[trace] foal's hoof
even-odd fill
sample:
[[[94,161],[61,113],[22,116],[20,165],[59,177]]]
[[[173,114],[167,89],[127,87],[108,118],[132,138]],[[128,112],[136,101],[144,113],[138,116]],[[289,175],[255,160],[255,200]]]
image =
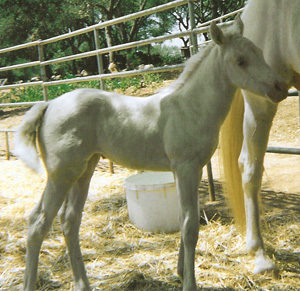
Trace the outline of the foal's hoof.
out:
[[[253,273],[255,274],[267,272],[272,271],[275,269],[275,265],[274,264],[269,257],[262,252],[258,254],[257,253],[255,260],[255,267]]]

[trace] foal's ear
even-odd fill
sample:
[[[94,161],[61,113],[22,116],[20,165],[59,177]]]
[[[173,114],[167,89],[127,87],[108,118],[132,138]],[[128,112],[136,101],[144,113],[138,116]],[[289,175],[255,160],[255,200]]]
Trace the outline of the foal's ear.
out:
[[[223,45],[225,42],[225,38],[224,34],[221,29],[217,26],[215,22],[212,22],[210,26],[210,34],[212,39],[215,43],[219,45]]]
[[[239,12],[235,18],[233,25],[233,27],[234,31],[240,34],[241,35],[243,34],[244,26],[244,25],[241,18],[240,14]]]

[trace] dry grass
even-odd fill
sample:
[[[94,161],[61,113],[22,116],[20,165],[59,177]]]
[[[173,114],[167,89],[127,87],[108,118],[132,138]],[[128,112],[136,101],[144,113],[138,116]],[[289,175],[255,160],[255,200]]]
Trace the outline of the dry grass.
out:
[[[84,212],[81,230],[81,244],[87,270],[93,290],[180,290],[180,282],[176,274],[176,268],[180,234],[149,233],[141,231],[129,222],[124,191],[122,186],[124,178],[132,174],[132,171],[117,166],[115,175],[109,174],[107,162],[102,161],[99,165],[92,182],[90,193]],[[207,200],[207,185],[204,180],[199,191],[200,202],[202,206],[201,217],[201,225],[196,253],[196,274],[199,290],[298,290],[300,275],[300,219],[299,215],[300,195],[263,191],[262,198],[265,205],[263,231],[269,254],[277,261],[278,274],[252,275],[253,258],[246,254],[244,239],[235,229],[221,193],[221,187],[217,184],[217,202],[211,204]],[[1,253],[0,290],[19,290],[23,280],[27,218],[30,211],[39,198],[44,185],[44,179],[30,172],[17,160],[7,162],[2,160],[0,164],[3,170],[0,180],[1,185],[0,202],[1,206],[0,223],[0,247]],[[44,242],[40,258],[38,285],[38,290],[72,290],[72,275],[58,219],[56,219],[49,235]]]
[[[199,290],[299,290],[300,274],[300,221],[299,208],[300,202],[299,181],[290,174],[299,173],[299,157],[294,157],[290,161],[284,156],[270,154],[266,155],[266,177],[263,186],[274,191],[262,191],[264,210],[262,227],[268,253],[276,262],[279,271],[272,274],[253,275],[254,260],[245,251],[245,239],[235,228],[225,203],[220,185],[216,183],[216,203],[208,203],[207,182],[203,182],[199,191],[201,209],[201,224],[196,252],[196,277]],[[179,246],[180,234],[149,233],[141,231],[129,222],[123,184],[124,179],[134,172],[117,166],[114,176],[109,173],[107,162],[102,161],[98,166],[93,179],[88,200],[85,207],[80,234],[82,249],[88,274],[93,290],[164,290],[181,290],[180,282],[176,274],[177,257]],[[0,257],[0,290],[20,290],[23,279],[27,223],[28,215],[39,199],[45,183],[44,178],[33,174],[17,160],[4,161],[4,140],[0,138]],[[72,274],[58,220],[55,219],[52,229],[43,245],[39,265],[38,290],[73,290]],[[299,132],[297,99],[290,98],[283,102],[276,119],[271,142],[288,142],[288,146],[299,146]],[[23,112],[14,112],[14,117],[4,111],[0,119],[2,128],[14,127],[20,122]],[[218,167],[214,157],[213,162],[215,179],[219,179]],[[294,124],[293,134],[286,130],[292,128],[290,124]],[[144,92],[137,92],[138,95],[150,94]]]

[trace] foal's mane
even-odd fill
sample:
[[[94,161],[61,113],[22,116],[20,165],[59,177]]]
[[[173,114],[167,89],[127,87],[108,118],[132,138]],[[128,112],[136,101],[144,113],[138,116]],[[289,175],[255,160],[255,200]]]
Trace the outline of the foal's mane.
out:
[[[215,45],[215,43],[211,42],[206,47],[196,54],[191,57],[185,63],[183,71],[180,75],[178,79],[172,83],[171,84],[170,86],[160,91],[162,93],[168,94],[178,90],[181,89],[189,78],[192,73],[199,67],[204,59],[208,56],[212,49]]]
[[[186,61],[183,71],[180,75],[178,79],[175,81],[168,87],[160,91],[163,95],[167,95],[172,93],[182,88],[187,82],[192,73],[199,67],[205,58],[209,55],[212,50],[212,48],[216,46],[215,42],[211,41],[206,47]],[[240,37],[240,34],[236,32],[236,28],[232,25],[223,30],[223,32],[226,36],[228,42],[230,42],[235,36]]]

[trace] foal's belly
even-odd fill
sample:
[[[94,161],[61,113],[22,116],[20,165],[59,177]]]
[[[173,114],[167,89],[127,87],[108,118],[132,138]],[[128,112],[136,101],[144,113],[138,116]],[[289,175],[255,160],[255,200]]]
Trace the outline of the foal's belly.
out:
[[[164,161],[160,161],[150,162],[145,160],[141,161],[137,160],[131,160],[122,158],[118,158],[112,157],[114,158],[106,157],[108,158],[115,163],[128,168],[139,170],[158,171],[171,171],[170,163]]]
[[[107,147],[102,145],[100,152],[103,156],[109,159],[117,164],[130,168],[140,170],[163,171],[167,171],[171,170],[170,161],[166,154],[164,150],[160,145],[156,145],[152,143],[145,144],[137,142],[130,144],[124,143],[114,143]]]

